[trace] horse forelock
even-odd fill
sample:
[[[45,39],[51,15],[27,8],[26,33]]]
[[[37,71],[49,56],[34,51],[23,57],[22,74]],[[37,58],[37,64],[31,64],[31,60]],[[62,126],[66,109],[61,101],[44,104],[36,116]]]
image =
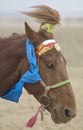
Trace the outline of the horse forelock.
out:
[[[39,21],[41,23],[45,23],[58,24],[60,23],[60,15],[58,11],[51,8],[45,5],[41,5],[39,6],[35,6],[31,7],[36,9],[37,10],[28,12],[22,12],[25,14],[29,16],[33,17]]]

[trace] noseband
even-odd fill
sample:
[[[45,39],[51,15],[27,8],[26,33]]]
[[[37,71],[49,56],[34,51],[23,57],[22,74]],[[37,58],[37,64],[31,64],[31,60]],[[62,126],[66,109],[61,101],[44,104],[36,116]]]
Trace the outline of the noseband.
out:
[[[41,85],[45,88],[45,91],[43,95],[41,97],[40,95],[39,102],[45,107],[46,107],[50,105],[50,99],[48,95],[47,95],[49,90],[53,89],[66,85],[70,83],[70,82],[67,78],[67,80],[62,81],[56,84],[50,85],[52,86],[47,86],[44,81],[40,81]],[[39,50],[36,51],[36,55],[41,56],[42,55],[53,48],[56,48],[57,51],[60,51],[60,45],[59,47],[58,43],[55,43],[57,42],[53,39],[49,39],[51,40],[47,40],[40,44],[37,49]],[[43,100],[47,102],[45,103],[44,105]]]
[[[41,97],[40,95],[39,102],[43,105],[45,106],[43,107],[48,107],[50,104],[50,99],[48,95],[47,95],[49,90],[53,89],[66,85],[70,83],[70,81],[69,80],[65,80],[63,81],[58,83],[50,86],[48,86],[43,82],[45,81],[42,81],[40,82],[45,89],[45,91],[43,95]],[[47,102],[45,104],[42,102],[43,100]]]

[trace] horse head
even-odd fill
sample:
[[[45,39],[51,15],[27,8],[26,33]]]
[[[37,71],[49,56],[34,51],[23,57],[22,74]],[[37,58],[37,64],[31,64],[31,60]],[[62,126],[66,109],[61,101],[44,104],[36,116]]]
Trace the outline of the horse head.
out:
[[[62,53],[61,52],[60,48],[56,41],[53,37],[53,32],[54,26],[60,23],[60,17],[59,12],[47,6],[36,6],[34,7],[38,9],[37,10],[33,12],[26,12],[27,15],[37,18],[41,23],[40,28],[38,32],[36,32],[30,28],[30,27],[26,22],[25,25],[26,34],[29,40],[34,44],[35,48],[38,65],[39,69],[39,73],[46,86],[57,86],[58,83],[59,87],[53,87],[52,89],[50,88],[47,93],[47,98],[44,98],[44,96],[41,100],[42,95],[45,93],[45,88],[40,83],[32,84],[25,85],[25,88],[36,97],[38,101],[44,103],[42,104],[46,104],[46,108],[51,114],[51,116],[54,122],[57,123],[65,123],[69,121],[74,117],[76,116],[76,107],[74,93],[73,93],[71,84],[69,81],[69,80],[66,67],[66,60]],[[67,83],[65,82],[68,81]],[[62,85],[59,85],[60,84]],[[34,87],[31,87],[32,86]]]

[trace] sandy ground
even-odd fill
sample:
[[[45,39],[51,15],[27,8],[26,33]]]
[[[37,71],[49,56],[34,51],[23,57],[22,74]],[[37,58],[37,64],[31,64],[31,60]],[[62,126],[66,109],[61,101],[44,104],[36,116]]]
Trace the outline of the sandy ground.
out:
[[[61,27],[59,28],[60,29],[56,28],[54,38],[55,36],[57,40],[60,44],[62,48],[62,51],[66,58],[68,62],[67,65],[69,76],[72,83],[73,89],[75,94],[77,106],[77,115],[73,120],[66,124],[60,124],[58,125],[53,123],[53,122],[51,119],[50,114],[46,111],[44,114],[44,119],[43,123],[40,119],[40,115],[38,116],[38,120],[36,124],[32,129],[33,130],[83,130],[83,90],[83,50],[83,27]],[[23,93],[18,104],[14,103],[1,99],[0,100],[0,130],[28,130],[31,128],[26,128],[25,125],[27,120],[36,112],[39,105],[39,103],[35,100],[33,96],[29,95],[24,89],[23,92]],[[5,36],[9,35],[13,32],[20,32],[20,33],[24,32],[24,31],[23,27],[12,27],[10,28],[9,26],[5,27],[0,26],[0,36]]]

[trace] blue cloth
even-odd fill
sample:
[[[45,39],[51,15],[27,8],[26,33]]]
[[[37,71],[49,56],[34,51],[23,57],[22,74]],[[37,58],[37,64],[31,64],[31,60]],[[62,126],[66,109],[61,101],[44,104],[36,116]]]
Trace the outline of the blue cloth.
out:
[[[15,85],[12,89],[2,96],[1,98],[3,98],[7,100],[13,101],[14,102],[18,102],[20,97],[22,93],[22,89],[25,83],[35,83],[41,81],[41,78],[38,72],[37,62],[36,59],[34,51],[34,46],[27,38],[26,43],[26,53],[28,61],[30,65],[30,69],[24,73],[20,79]]]

